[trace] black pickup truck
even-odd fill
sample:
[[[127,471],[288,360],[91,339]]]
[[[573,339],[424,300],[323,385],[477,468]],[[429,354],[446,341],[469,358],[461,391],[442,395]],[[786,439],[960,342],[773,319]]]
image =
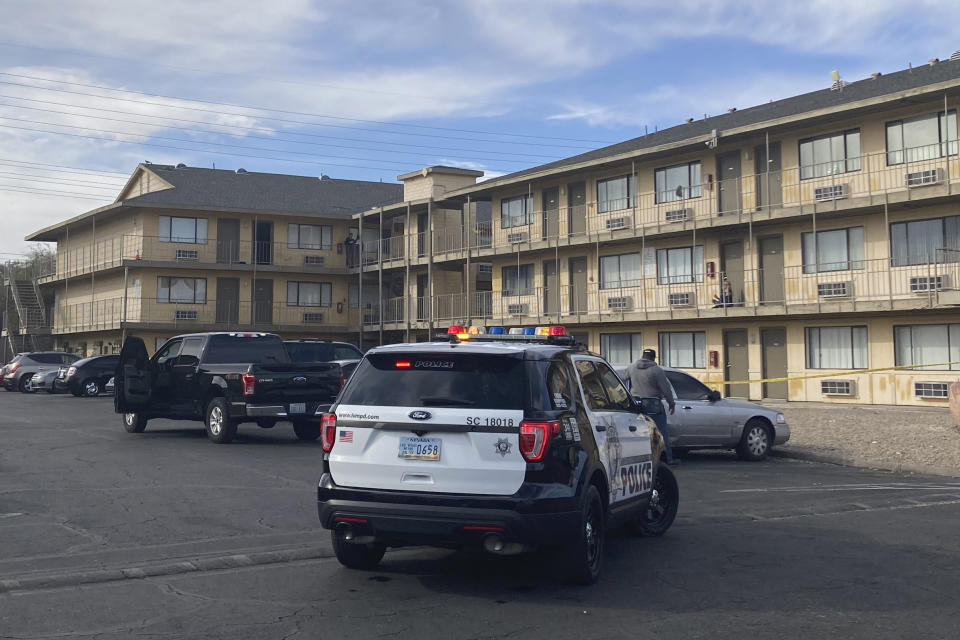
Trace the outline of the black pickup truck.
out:
[[[239,423],[256,422],[260,427],[271,428],[280,420],[291,420],[298,439],[315,440],[319,435],[320,417],[334,401],[342,385],[339,366],[322,363],[292,363],[279,336],[266,333],[237,333],[215,332],[183,335],[170,339],[149,358],[143,340],[137,337],[128,337],[124,342],[115,376],[115,410],[123,415],[123,427],[130,433],[143,433],[150,418],[204,420],[208,438],[218,444],[233,441]]]

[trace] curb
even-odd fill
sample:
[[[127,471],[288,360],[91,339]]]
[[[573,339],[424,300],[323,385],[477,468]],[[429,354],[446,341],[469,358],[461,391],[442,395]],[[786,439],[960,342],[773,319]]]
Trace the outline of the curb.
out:
[[[111,582],[216,570],[285,563],[306,560],[329,558],[333,555],[330,551],[317,548],[298,548],[292,549],[200,558],[184,561],[161,564],[109,569],[75,571],[58,574],[28,575],[18,578],[0,579],[0,594],[16,591],[47,589]]]
[[[905,474],[932,475],[950,477],[960,477],[960,469],[947,467],[938,467],[918,465],[909,463],[893,463],[882,461],[872,461],[859,464],[843,456],[796,450],[795,449],[772,448],[770,455],[777,457],[801,460],[819,463],[859,468],[886,471]]]

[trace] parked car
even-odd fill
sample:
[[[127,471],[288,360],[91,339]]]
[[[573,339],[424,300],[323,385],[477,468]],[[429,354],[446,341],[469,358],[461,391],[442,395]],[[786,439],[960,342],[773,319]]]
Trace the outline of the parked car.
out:
[[[782,412],[741,399],[723,398],[720,392],[711,389],[694,377],[682,371],[667,367],[662,368],[673,390],[676,405],[674,414],[667,417],[672,448],[675,454],[695,449],[719,448],[736,450],[740,458],[751,461],[763,460],[773,447],[787,442],[790,436],[790,428]],[[625,369],[620,369],[621,378],[626,379]]]
[[[114,354],[89,357],[75,362],[68,368],[66,374],[62,380],[62,385],[73,395],[79,397],[94,397],[99,395],[103,392],[108,381],[114,374],[120,359],[119,355]]]
[[[78,360],[79,356],[63,352],[50,351],[46,352],[35,352],[19,354],[9,363],[7,372],[4,376],[3,385],[7,391],[17,391],[30,392],[30,384],[35,373],[42,369],[46,369],[63,364],[67,365],[72,364]]]
[[[105,393],[109,395],[114,395],[115,391],[115,377],[111,376],[111,377],[107,382],[104,389]]]
[[[350,343],[303,339],[284,341],[284,345],[293,362],[324,362],[337,364],[343,374],[344,381],[350,377],[363,356],[362,352],[355,346]]]
[[[255,422],[263,428],[271,428],[280,420],[291,420],[298,439],[315,440],[319,435],[320,417],[334,401],[341,387],[339,366],[326,363],[292,363],[279,335],[264,333],[231,333],[217,332],[182,335],[169,340],[149,359],[143,339],[131,336],[124,342],[115,376],[115,410],[122,415],[125,431],[136,433],[144,432],[148,419],[161,418],[205,421],[208,439],[218,443],[227,443],[233,440],[240,422]]]
[[[29,386],[31,392],[45,391],[51,394],[59,392],[63,390],[62,386],[57,383],[61,373],[65,374],[67,367],[63,365],[55,368],[42,369],[34,374]]]

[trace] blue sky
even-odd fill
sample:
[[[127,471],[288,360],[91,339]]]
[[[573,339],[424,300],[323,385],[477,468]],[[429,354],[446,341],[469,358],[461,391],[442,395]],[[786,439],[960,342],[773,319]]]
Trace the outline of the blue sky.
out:
[[[954,27],[960,19],[960,3],[818,0],[804,2],[587,0],[353,1],[276,0],[266,3],[225,0],[110,1],[106,0],[0,0],[0,258],[27,250],[26,233],[111,201],[124,179],[140,161],[387,181],[406,171],[441,163],[482,169],[492,176],[553,160],[685,121],[826,87],[833,68],[850,81],[948,56],[960,46]]]

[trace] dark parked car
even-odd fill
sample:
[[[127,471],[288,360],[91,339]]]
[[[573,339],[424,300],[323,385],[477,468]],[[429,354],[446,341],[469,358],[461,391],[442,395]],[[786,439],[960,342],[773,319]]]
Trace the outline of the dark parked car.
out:
[[[339,365],[344,380],[348,379],[364,355],[357,347],[349,343],[306,339],[304,340],[288,340],[283,342],[292,362],[309,363],[333,363]]]
[[[17,390],[29,393],[31,389],[30,385],[34,374],[42,369],[49,369],[63,364],[68,365],[72,364],[78,360],[79,356],[62,352],[49,351],[51,352],[35,352],[18,354],[7,366],[7,371],[3,379],[3,386],[8,392]]]
[[[65,376],[58,381],[57,387],[65,387],[75,396],[95,397],[103,393],[109,380],[113,377],[119,361],[119,355],[103,355],[83,359],[77,361],[67,369]]]

